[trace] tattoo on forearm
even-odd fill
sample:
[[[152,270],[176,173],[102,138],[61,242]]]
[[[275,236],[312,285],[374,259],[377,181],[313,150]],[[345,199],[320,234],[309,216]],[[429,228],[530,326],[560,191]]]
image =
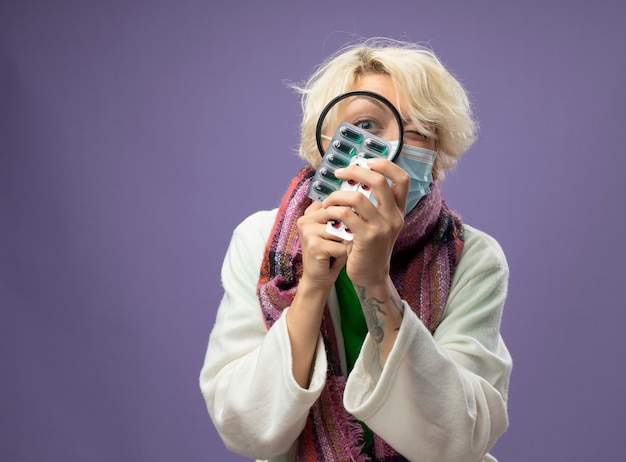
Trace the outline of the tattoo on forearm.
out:
[[[377,344],[380,344],[383,340],[384,336],[384,332],[383,328],[384,324],[383,320],[378,317],[375,313],[380,313],[386,316],[387,314],[381,307],[384,303],[384,302],[374,297],[367,297],[365,287],[359,285],[355,285],[356,291],[362,306],[367,326],[371,335]]]

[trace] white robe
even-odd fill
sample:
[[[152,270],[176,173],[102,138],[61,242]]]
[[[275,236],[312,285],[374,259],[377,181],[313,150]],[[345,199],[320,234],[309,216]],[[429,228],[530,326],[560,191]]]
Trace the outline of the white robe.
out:
[[[344,407],[412,462],[494,461],[488,452],[508,426],[507,397],[512,360],[500,334],[500,323],[507,290],[508,266],[504,255],[496,240],[465,224],[465,243],[454,277],[442,320],[433,336],[407,306],[396,342],[382,371],[373,340],[367,337],[353,370],[348,377],[344,397]],[[254,213],[235,229],[222,269],[224,295],[219,307],[200,377],[200,386],[213,422],[225,444],[230,450],[248,457],[274,462],[294,460],[295,443],[306,422],[309,410],[324,388],[327,365],[326,353],[320,334],[309,389],[300,388],[292,374],[291,351],[284,313],[267,331],[256,292],[264,250],[277,213],[277,209]],[[344,373],[346,364],[336,295],[333,290],[328,300],[339,346]]]

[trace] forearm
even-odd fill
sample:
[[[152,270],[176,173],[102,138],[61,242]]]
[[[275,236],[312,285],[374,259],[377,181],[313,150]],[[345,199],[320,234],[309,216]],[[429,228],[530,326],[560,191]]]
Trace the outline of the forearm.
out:
[[[355,289],[362,307],[369,333],[371,338],[375,344],[378,352],[380,367],[384,366],[396,340],[403,316],[404,308],[400,297],[390,278],[388,277],[383,283],[366,285],[355,284]]]
[[[330,289],[322,289],[312,286],[304,277],[300,283],[293,301],[286,315],[286,320],[291,349],[293,377],[302,388],[308,388],[310,381],[315,352],[319,337],[322,318],[328,295]]]

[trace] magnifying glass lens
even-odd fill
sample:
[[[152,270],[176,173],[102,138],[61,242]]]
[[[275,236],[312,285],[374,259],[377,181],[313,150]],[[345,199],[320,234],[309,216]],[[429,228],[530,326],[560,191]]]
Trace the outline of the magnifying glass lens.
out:
[[[328,140],[332,137],[336,130],[342,122],[346,122],[370,133],[388,142],[400,140],[400,127],[396,116],[390,107],[378,99],[366,94],[356,94],[344,98],[336,103],[327,113],[322,123],[322,138]],[[344,126],[342,134],[345,138],[357,144],[363,141],[362,134],[357,131],[353,131]],[[377,150],[377,147],[382,149],[382,145],[373,144],[372,149]],[[328,148],[328,142],[324,147]]]

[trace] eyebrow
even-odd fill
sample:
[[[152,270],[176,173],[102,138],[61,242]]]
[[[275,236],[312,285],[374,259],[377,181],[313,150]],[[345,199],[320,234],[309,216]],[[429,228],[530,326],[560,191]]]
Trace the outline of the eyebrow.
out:
[[[393,112],[389,107],[379,100],[375,98],[365,95],[355,95],[353,100],[351,101],[360,100],[365,100],[369,102],[373,103],[379,107],[381,109],[382,109],[389,111],[393,116]],[[348,107],[351,104],[349,99],[348,101],[346,101]]]

